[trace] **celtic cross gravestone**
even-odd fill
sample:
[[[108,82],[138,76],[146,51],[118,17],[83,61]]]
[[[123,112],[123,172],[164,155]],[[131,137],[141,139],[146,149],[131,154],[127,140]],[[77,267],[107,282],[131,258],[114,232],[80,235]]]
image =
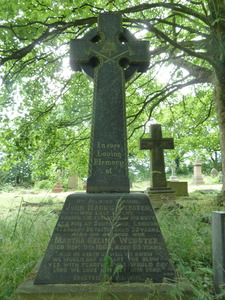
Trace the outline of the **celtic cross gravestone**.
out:
[[[95,90],[94,95],[92,131],[90,155],[89,176],[87,184],[87,193],[76,193],[68,196],[63,207],[46,252],[34,282],[35,285],[51,284],[62,284],[95,283],[107,278],[113,281],[124,282],[145,282],[148,278],[155,282],[162,282],[164,278],[174,278],[175,274],[169,259],[169,255],[155,215],[150,202],[148,196],[142,193],[129,193],[129,183],[127,167],[127,158],[125,110],[124,82],[130,79],[136,71],[145,71],[148,65],[148,43],[138,42],[127,30],[122,28],[122,18],[120,14],[113,13],[99,14],[98,29],[92,29],[83,39],[71,41],[71,63],[74,70],[82,70],[94,79]],[[104,263],[105,256],[110,262],[110,267]],[[118,265],[122,266],[119,272],[115,272]]]
[[[129,80],[136,71],[141,72],[146,71],[149,64],[149,43],[145,41],[138,41],[126,30],[122,26],[122,18],[120,14],[99,14],[98,28],[92,30],[82,39],[75,39],[71,41],[71,66],[75,71],[82,70],[91,77],[94,78],[94,91],[93,110],[90,159],[89,168],[89,176],[87,182],[87,192],[129,192],[128,166],[127,159],[126,123],[125,102],[125,81]]]

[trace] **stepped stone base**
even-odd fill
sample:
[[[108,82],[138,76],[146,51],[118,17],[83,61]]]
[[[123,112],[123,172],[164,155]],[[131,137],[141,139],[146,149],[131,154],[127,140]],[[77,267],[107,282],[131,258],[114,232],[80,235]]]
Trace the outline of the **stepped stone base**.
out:
[[[61,183],[59,182],[57,182],[52,191],[54,193],[59,193],[63,191],[64,190]]]
[[[102,300],[113,300],[117,299],[122,300],[144,300],[149,299],[166,300],[170,300],[174,299],[174,295],[169,295],[171,289],[177,289],[177,291],[183,291],[183,296],[178,299],[187,300],[193,296],[192,287],[186,280],[175,284],[167,283],[156,283],[158,284],[149,283],[143,284],[139,283],[101,284],[50,284],[34,285],[34,278],[37,272],[37,266],[25,281],[17,289],[15,297],[16,300],[91,300],[95,299]]]

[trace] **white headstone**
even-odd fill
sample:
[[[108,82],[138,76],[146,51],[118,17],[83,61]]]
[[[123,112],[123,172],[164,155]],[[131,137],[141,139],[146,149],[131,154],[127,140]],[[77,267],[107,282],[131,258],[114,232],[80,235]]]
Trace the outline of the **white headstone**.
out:
[[[176,172],[177,165],[175,161],[172,161],[171,165],[170,163],[171,171],[171,175],[169,179],[169,181],[179,181],[177,177]]]
[[[198,157],[197,157],[195,162],[194,165],[194,171],[193,184],[194,184],[198,185],[205,184],[204,180],[203,180],[201,167],[202,165]]]

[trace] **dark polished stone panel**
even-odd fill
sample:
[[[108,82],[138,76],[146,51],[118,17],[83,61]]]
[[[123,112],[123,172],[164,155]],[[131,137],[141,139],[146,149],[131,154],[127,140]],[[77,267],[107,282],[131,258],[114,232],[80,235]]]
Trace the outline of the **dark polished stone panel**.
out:
[[[92,283],[101,282],[103,276],[102,269],[104,256],[107,252],[112,259],[113,264],[109,274],[114,281],[121,282],[145,282],[148,278],[156,282],[162,282],[164,277],[173,279],[175,276],[174,271],[169,261],[169,255],[160,229],[152,207],[147,196],[141,193],[123,194],[118,193],[104,194],[91,194],[79,193],[68,196],[65,203],[37,276],[35,280],[35,284],[67,283],[69,284],[78,283]],[[123,269],[113,277],[113,272],[115,268],[119,264],[123,264]]]

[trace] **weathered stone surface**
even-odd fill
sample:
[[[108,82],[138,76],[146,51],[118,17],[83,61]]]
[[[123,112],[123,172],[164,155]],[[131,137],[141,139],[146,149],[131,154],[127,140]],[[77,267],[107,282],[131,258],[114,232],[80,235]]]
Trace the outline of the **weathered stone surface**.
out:
[[[219,176],[219,173],[217,169],[215,168],[214,167],[211,171],[211,174],[212,178],[215,178]]]
[[[152,124],[150,127],[150,134],[151,138],[144,138],[140,139],[140,149],[145,150],[151,150],[150,169],[150,174],[151,178],[150,183],[150,188],[146,191],[153,194],[166,193],[173,193],[175,192],[168,187],[167,186],[165,170],[164,153],[164,149],[174,149],[174,145],[173,138],[162,138],[161,124]]]
[[[194,163],[194,171],[193,184],[200,185],[204,185],[205,183],[202,176],[202,170],[201,168],[202,164],[199,159],[198,157],[197,157]]]
[[[126,120],[125,103],[125,81],[130,79],[135,72],[145,72],[149,64],[149,43],[146,41],[139,41],[126,30],[122,26],[122,15],[115,13],[99,14],[98,24],[98,28],[90,31],[83,39],[71,40],[71,66],[76,71],[82,70],[90,76],[94,78],[94,90],[93,113],[90,157],[89,168],[89,176],[87,182],[87,192],[93,193],[97,192],[129,192],[129,186],[127,154]]]
[[[78,178],[77,173],[75,173],[71,175],[68,179],[68,188],[71,189],[76,190],[78,187]]]
[[[126,135],[124,83],[137,71],[143,72],[148,67],[148,43],[138,42],[128,31],[123,29],[121,15],[110,13],[108,14],[100,14],[98,27],[86,35],[84,40],[75,40],[71,42],[71,64],[75,70],[82,70],[94,78],[95,84],[93,111],[93,119],[89,171],[90,175],[87,182],[87,193],[77,193],[68,196],[65,203],[34,282],[34,286],[38,288],[49,285],[57,287],[64,285],[89,284],[99,283],[104,279],[110,281],[143,283],[147,280],[155,282],[162,282],[163,278],[174,279],[175,273],[169,259],[169,255],[155,215],[147,195],[140,193],[129,193],[129,184],[127,164],[127,148]],[[106,255],[112,259],[110,266],[103,262]],[[119,264],[123,268],[118,272],[114,272]]]
[[[213,212],[212,213],[212,239],[213,261],[213,270],[214,286],[216,293],[220,293],[222,290],[225,283],[225,229],[225,212],[223,211],[215,211]]]
[[[148,299],[161,300],[174,300],[174,294],[169,292],[175,290],[183,294],[181,300],[188,300],[194,296],[193,288],[187,281],[180,281],[177,283],[163,283],[153,284],[149,283],[142,284],[138,283],[112,284],[105,285],[103,284],[81,284],[67,285],[69,284],[34,285],[32,278],[28,278],[16,291],[15,299],[18,300],[92,300],[96,299],[101,300],[115,300],[115,298],[121,300],[144,300]],[[35,276],[35,272],[31,275]]]
[[[104,257],[106,253],[112,258],[113,264],[108,275],[114,280],[118,282],[145,282],[148,278],[156,282],[162,282],[164,277],[173,279],[175,275],[174,271],[169,261],[169,257],[167,249],[155,215],[147,195],[141,193],[123,194],[118,193],[104,194],[94,194],[76,193],[68,196],[41,265],[39,272],[35,280],[35,284],[68,283],[66,284],[83,283],[94,283],[101,282],[103,278],[102,270]],[[123,268],[119,273],[113,276],[113,272],[118,264],[122,264]]]
[[[167,181],[167,186],[171,188],[171,189],[175,191],[175,195],[178,196],[186,196],[190,195],[188,193],[188,182],[180,181],[169,181],[171,180]]]
[[[179,180],[176,174],[176,171],[177,165],[175,161],[172,161],[170,165],[171,171],[171,175],[169,179],[169,181],[174,181],[178,182]]]

